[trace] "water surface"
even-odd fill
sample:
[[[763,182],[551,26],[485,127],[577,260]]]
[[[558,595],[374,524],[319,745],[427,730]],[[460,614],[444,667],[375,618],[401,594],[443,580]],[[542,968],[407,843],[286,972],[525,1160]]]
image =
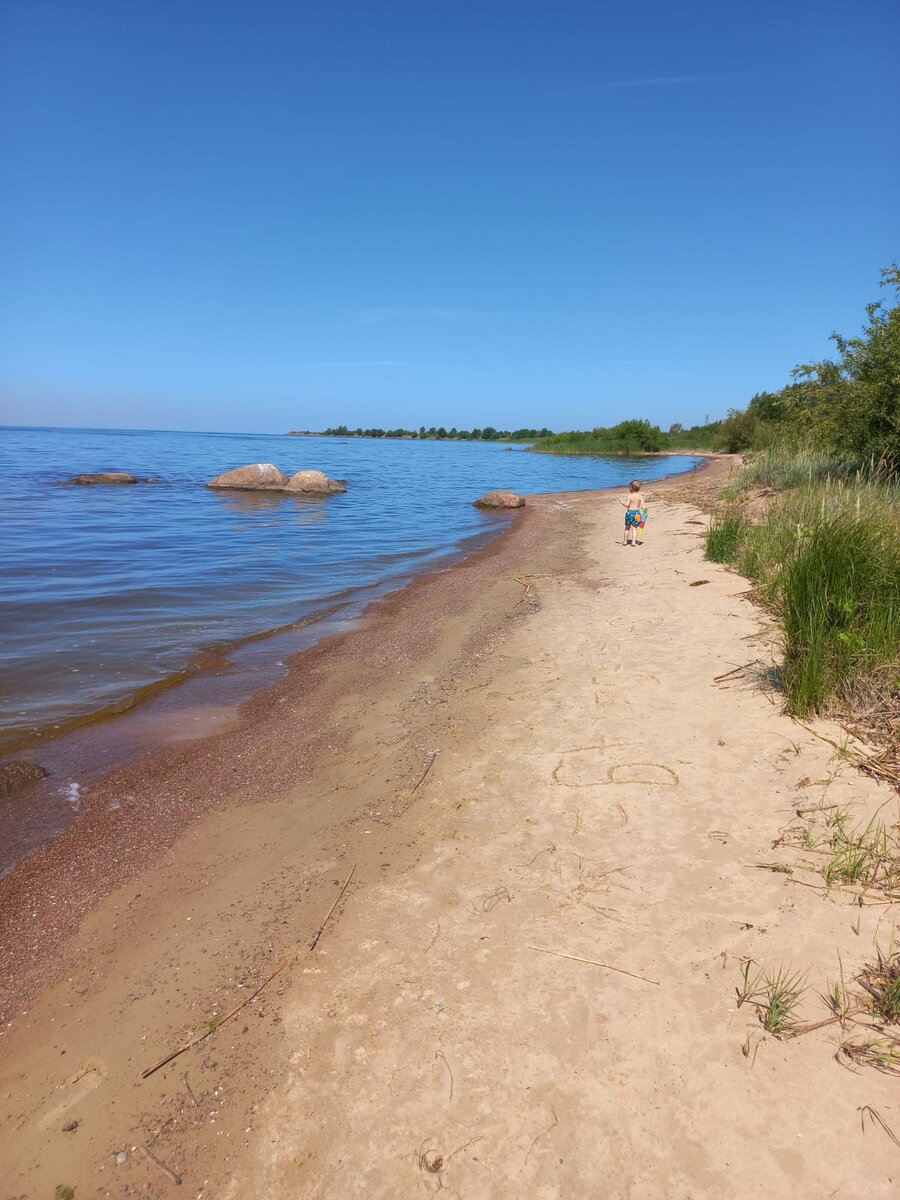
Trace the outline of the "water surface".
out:
[[[506,520],[472,508],[471,501],[493,487],[529,493],[595,489],[687,470],[698,461],[692,458],[635,459],[540,456],[494,443],[458,443],[142,431],[0,428],[0,487],[4,570],[0,581],[0,749],[131,697],[137,689],[172,677],[200,648],[230,647],[251,635],[297,623],[327,608],[349,617],[374,595],[406,582],[414,573],[448,563],[505,527]],[[213,491],[204,486],[215,474],[252,462],[274,462],[289,474],[311,466],[350,483],[346,495],[324,498]],[[116,469],[159,480],[126,488],[58,486],[77,473]]]

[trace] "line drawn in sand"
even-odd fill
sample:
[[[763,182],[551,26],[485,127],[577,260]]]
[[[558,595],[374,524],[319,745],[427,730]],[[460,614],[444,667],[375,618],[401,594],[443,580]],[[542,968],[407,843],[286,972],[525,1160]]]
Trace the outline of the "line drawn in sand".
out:
[[[614,762],[611,758],[627,754],[629,747],[624,743],[608,746],[603,744],[564,751],[551,776],[558,785],[573,788],[634,784],[652,786],[677,787],[680,781],[678,774],[671,768],[663,764],[639,761]]]

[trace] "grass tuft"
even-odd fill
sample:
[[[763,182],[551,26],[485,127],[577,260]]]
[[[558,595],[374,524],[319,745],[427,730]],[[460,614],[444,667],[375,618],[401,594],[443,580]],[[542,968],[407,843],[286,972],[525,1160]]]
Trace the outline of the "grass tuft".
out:
[[[900,1023],[900,951],[885,955],[878,949],[876,961],[866,966],[859,976],[858,981],[868,995],[872,1013],[888,1024]]]
[[[797,973],[791,974],[782,964],[773,975],[764,972],[759,1008],[761,1020],[766,1031],[778,1035],[786,1032],[796,1024],[794,1013],[801,997],[806,989],[805,974]]]
[[[738,1008],[748,1002],[754,1005],[765,1030],[777,1036],[786,1033],[796,1025],[795,1012],[800,1000],[806,989],[806,974],[797,972],[793,973],[782,965],[774,973],[760,967],[754,972],[755,963],[748,958],[742,961],[742,983],[736,990]]]
[[[746,535],[747,522],[736,509],[727,509],[721,514],[713,517],[707,536],[706,547],[706,558],[711,561],[721,563],[735,563],[739,549]]]

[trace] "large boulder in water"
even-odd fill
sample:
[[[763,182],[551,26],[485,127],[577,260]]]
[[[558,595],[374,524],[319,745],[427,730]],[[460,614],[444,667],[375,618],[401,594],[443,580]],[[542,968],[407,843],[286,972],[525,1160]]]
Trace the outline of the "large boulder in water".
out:
[[[39,765],[25,761],[11,761],[0,765],[0,796],[9,795],[33,784],[46,777],[47,771]]]
[[[132,474],[126,472],[110,471],[111,472],[86,473],[77,475],[71,482],[76,485],[85,486],[101,484],[112,485],[132,485],[137,483],[138,479]]]
[[[293,493],[324,495],[342,493],[346,491],[346,486],[340,481],[330,479],[324,472],[317,470],[302,470],[293,475],[287,482],[284,490]]]
[[[289,477],[276,466],[268,463],[256,463],[229,471],[213,479],[207,486],[214,488],[252,490],[284,490]]]
[[[512,509],[525,507],[525,499],[512,491],[490,491],[478,500],[474,502],[477,507],[491,509]]]

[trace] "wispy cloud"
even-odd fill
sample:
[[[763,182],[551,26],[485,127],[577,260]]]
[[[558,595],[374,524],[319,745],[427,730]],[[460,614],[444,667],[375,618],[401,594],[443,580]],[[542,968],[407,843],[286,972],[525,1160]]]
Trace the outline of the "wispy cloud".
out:
[[[647,88],[686,85],[725,81],[729,76],[718,74],[711,75],[697,75],[649,77],[603,81],[554,91],[548,94],[559,96],[575,96],[596,94],[612,90]]]
[[[486,315],[490,315],[472,310],[419,307],[384,307],[347,312],[338,320],[342,327],[375,325],[397,320],[408,319],[458,320]]]

